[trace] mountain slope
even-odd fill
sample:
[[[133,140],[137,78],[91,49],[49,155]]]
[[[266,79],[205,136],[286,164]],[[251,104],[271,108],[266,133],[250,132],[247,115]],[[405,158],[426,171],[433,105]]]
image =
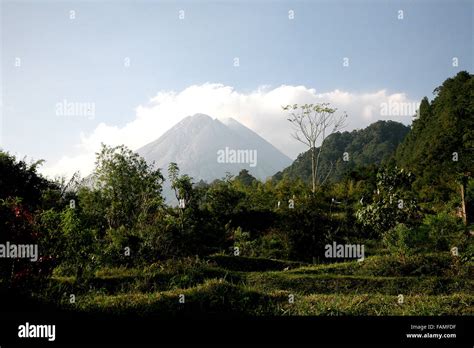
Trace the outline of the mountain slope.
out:
[[[328,178],[328,182],[334,182],[339,180],[348,172],[358,166],[377,164],[390,157],[408,133],[410,128],[400,123],[392,121],[378,121],[361,130],[355,130],[351,132],[336,133],[332,134],[326,138],[320,160],[320,173],[326,174],[330,172]],[[274,179],[281,180],[285,175],[292,179],[300,178],[307,182],[311,182],[311,157],[310,150],[299,155],[297,159],[288,167],[274,175]],[[347,161],[343,161],[343,155],[346,151],[350,159]]]
[[[203,114],[196,114],[192,116],[188,116],[156,140],[140,148],[137,152],[149,162],[153,162],[165,172],[170,162],[177,162],[181,172],[190,175],[195,181],[202,180],[211,181],[225,176],[227,171],[236,176],[241,169],[248,169],[251,174],[257,178],[264,179],[291,163],[291,160],[272,145],[254,132],[233,119],[228,119],[223,122]],[[233,149],[236,156],[239,150],[241,156],[232,157]]]

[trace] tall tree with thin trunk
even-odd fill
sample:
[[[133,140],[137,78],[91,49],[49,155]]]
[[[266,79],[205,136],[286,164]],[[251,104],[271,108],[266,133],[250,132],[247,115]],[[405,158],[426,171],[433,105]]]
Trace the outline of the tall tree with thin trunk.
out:
[[[337,108],[331,108],[329,103],[319,103],[315,104],[305,104],[298,107],[298,104],[282,106],[284,111],[288,112],[289,116],[288,120],[292,125],[295,131],[292,135],[295,139],[309,147],[311,151],[312,169],[312,192],[316,192],[316,187],[324,183],[331,172],[327,173],[324,179],[320,178],[319,167],[320,157],[323,149],[324,141],[329,135],[344,128],[347,115],[345,112],[340,115],[336,115]],[[319,150],[316,152],[316,144],[320,142]]]

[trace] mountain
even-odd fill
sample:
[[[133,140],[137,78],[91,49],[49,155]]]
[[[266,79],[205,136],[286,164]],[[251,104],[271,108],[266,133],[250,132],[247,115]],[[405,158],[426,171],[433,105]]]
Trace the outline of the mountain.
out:
[[[326,138],[320,159],[319,172],[325,174],[330,172],[328,178],[328,182],[334,182],[339,180],[348,172],[359,166],[364,166],[374,164],[379,164],[393,155],[398,146],[409,132],[410,128],[400,123],[392,121],[378,121],[361,130],[355,130],[351,132],[339,132],[331,134]],[[299,155],[297,159],[288,167],[274,175],[273,179],[280,180],[286,175],[291,179],[300,178],[306,182],[311,182],[311,157],[310,150]],[[343,161],[343,155],[347,151],[349,161]]]
[[[236,176],[243,169],[247,169],[252,176],[263,180],[289,165],[292,160],[254,132],[232,118],[221,121],[204,114],[197,114],[187,117],[177,124],[156,140],[136,151],[150,163],[154,162],[157,167],[162,168],[165,174],[170,162],[176,162],[180,168],[180,172],[193,177],[195,182],[201,180],[210,181],[225,177],[227,171]]]

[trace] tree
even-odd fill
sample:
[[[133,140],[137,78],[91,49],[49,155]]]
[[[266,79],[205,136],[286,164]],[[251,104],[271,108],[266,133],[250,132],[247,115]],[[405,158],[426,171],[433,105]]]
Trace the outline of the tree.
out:
[[[171,183],[171,188],[174,190],[176,199],[180,201],[184,202],[185,206],[191,203],[192,199],[193,191],[193,185],[192,178],[186,174],[179,176],[179,166],[173,162],[169,164],[168,171],[169,175],[169,179]]]
[[[93,229],[87,228],[84,224],[80,214],[76,209],[66,208],[60,213],[60,227],[62,231],[62,237],[63,241],[62,245],[64,248],[61,253],[62,261],[66,267],[73,271],[75,276],[80,279],[83,277],[89,277],[92,275],[96,265],[95,260],[95,253],[97,244],[95,238],[96,233]]]
[[[325,184],[339,182],[349,173],[361,167],[373,165],[379,165],[390,160],[397,147],[404,139],[409,132],[411,128],[398,122],[390,121],[378,121],[365,128],[358,130],[338,132],[332,134],[327,137],[324,142],[324,150],[320,157],[318,167],[319,172],[326,172],[332,167],[332,171]],[[311,166],[311,150],[308,151],[301,153],[291,165],[274,175],[273,178],[279,181],[287,174],[291,180],[299,178],[310,184],[312,179]],[[344,156],[341,156],[345,151],[351,156],[345,160]]]
[[[197,186],[192,182],[192,178],[186,174],[180,175],[179,168],[176,163],[170,163],[168,170],[171,186],[179,203],[178,207],[169,207],[166,211],[166,215],[162,224],[157,229],[162,230],[159,237],[164,240],[168,250],[167,254],[173,257],[187,255],[204,255],[209,253],[219,251],[219,246],[223,246],[225,235],[225,227],[226,219],[221,224],[219,219],[220,215],[214,211],[211,211],[208,199],[213,202],[211,187],[216,184],[210,186],[201,181]],[[226,181],[224,185],[231,186],[230,181]],[[218,205],[222,202],[218,200]]]
[[[59,195],[57,185],[47,180],[37,173],[37,169],[42,164],[42,160],[29,164],[22,160],[18,160],[10,154],[0,151],[0,245],[9,242],[15,244],[39,244],[43,234],[36,222],[35,215],[45,204],[44,193],[56,191]],[[0,277],[5,285],[18,284],[22,281],[29,280],[36,276],[48,276],[52,268],[52,262],[47,250],[42,249],[36,263],[24,258],[0,258]]]
[[[419,115],[413,122],[412,129],[398,148],[395,156],[397,165],[413,172],[417,176],[413,186],[420,194],[422,201],[438,204],[441,209],[450,201],[456,201],[456,205],[460,205],[466,222],[470,222],[469,210],[466,204],[465,191],[474,171],[474,97],[474,76],[463,70],[455,76],[444,81],[442,85],[436,88],[434,92],[435,96],[431,102],[425,97],[420,104]]]
[[[247,187],[252,185],[255,181],[256,183],[256,178],[250,174],[248,170],[246,169],[242,169],[239,173],[234,179],[236,181]]]
[[[22,160],[18,160],[13,156],[0,150],[0,199],[4,199],[16,197],[21,197],[23,206],[29,210],[32,211],[40,207],[43,200],[43,193],[49,190],[58,190],[58,186],[47,180],[37,173],[38,168],[43,162],[42,160],[29,164]]]
[[[123,226],[131,228],[141,221],[146,222],[147,216],[157,210],[163,203],[163,199],[161,195],[163,179],[160,169],[155,169],[145,161],[142,157],[123,146],[113,147],[108,147],[102,144],[102,149],[97,155],[96,168],[94,173],[96,180],[96,189],[100,190],[105,210],[108,226],[115,229]]]
[[[331,108],[329,103],[323,103],[319,104],[305,104],[299,107],[298,104],[283,106],[283,110],[289,112],[289,120],[295,131],[292,135],[295,139],[309,147],[311,154],[312,192],[316,192],[316,187],[323,183],[331,173],[331,168],[324,179],[318,175],[319,161],[325,140],[327,136],[343,128],[347,117],[346,113],[339,115],[334,114],[338,109]],[[321,143],[316,156],[316,144],[320,139]]]
[[[396,167],[392,168],[383,168],[377,173],[377,177],[376,189],[373,195],[372,202],[360,208],[356,213],[357,220],[364,226],[370,228],[380,236],[385,232],[394,227],[399,223],[404,223],[410,228],[419,217],[419,209],[413,195],[411,188],[414,178],[412,174]]]
[[[174,190],[176,198],[179,202],[179,207],[178,211],[180,224],[180,234],[183,236],[185,232],[184,221],[185,223],[185,209],[189,210],[189,204],[193,202],[194,203],[192,198],[193,194],[193,187],[192,178],[186,174],[179,176],[179,167],[175,162],[171,162],[168,167],[169,179],[171,183],[171,188]]]

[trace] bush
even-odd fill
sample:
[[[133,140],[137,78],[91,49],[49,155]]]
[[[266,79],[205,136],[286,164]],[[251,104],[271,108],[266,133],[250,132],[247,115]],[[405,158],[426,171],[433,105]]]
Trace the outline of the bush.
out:
[[[409,255],[414,253],[415,251],[419,249],[426,237],[422,230],[412,229],[403,224],[398,224],[383,235],[383,241],[389,251],[393,253],[399,257],[403,260]]]
[[[39,239],[38,227],[35,222],[33,214],[22,204],[22,199],[17,198],[0,199],[0,244],[4,244],[7,242],[14,244],[27,244],[38,245]],[[27,258],[0,258],[0,277],[3,281],[3,286],[13,286],[25,289],[29,287],[28,283],[39,278],[46,278],[52,271],[54,260],[48,255],[45,256],[41,254],[41,249],[38,248],[38,258],[36,262],[32,262]]]
[[[290,254],[290,249],[289,240],[287,235],[277,230],[271,230],[270,232],[264,235],[259,239],[259,243],[258,256],[273,259],[288,259]]]
[[[65,269],[69,269],[78,278],[87,278],[92,276],[97,265],[97,260],[95,256],[97,253],[97,245],[95,237],[96,231],[85,227],[80,215],[75,209],[67,208],[60,213],[61,218],[60,227],[62,231],[62,237],[64,240],[64,250],[62,251],[61,260]]]
[[[461,262],[469,264],[471,264],[471,266],[474,262],[474,243],[468,243],[466,248],[460,252]],[[470,269],[474,271],[474,269],[472,268]]]
[[[465,241],[464,233],[465,229],[461,219],[444,212],[434,215],[429,215],[424,218],[423,223],[420,229],[428,236],[431,249],[442,251],[447,251],[454,247],[460,247]]]
[[[360,208],[356,213],[357,220],[365,227],[373,230],[376,234],[380,235],[393,228],[399,223],[409,224],[410,226],[415,224],[419,215],[419,208],[411,190],[411,184],[413,180],[412,173],[396,168],[385,168],[380,170],[377,174],[377,189],[372,198],[372,203],[366,205]]]
[[[233,234],[234,244],[232,248],[238,248],[239,254],[240,256],[244,256],[253,257],[257,256],[257,241],[251,239],[249,232],[242,231],[241,227],[237,227],[239,228],[235,229]]]
[[[289,257],[294,260],[306,262],[311,262],[315,259],[324,259],[324,246],[334,240],[334,234],[338,227],[338,221],[331,218],[331,216],[321,209],[321,202],[314,198],[306,204],[301,204],[295,201],[295,208],[285,212],[281,212],[280,221],[277,228],[281,231],[287,231],[290,248],[290,253]]]

